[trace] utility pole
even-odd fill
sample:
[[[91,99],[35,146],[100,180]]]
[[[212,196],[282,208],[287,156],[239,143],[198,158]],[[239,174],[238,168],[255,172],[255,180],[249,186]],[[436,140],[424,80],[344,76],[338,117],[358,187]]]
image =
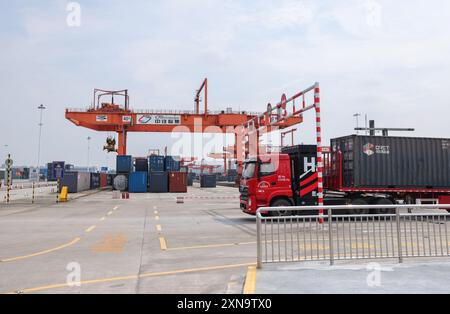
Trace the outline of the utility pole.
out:
[[[87,138],[88,143],[87,158],[87,170],[89,173],[89,169],[90,165],[89,166],[90,160],[90,142],[92,138],[89,135]]]
[[[43,112],[46,108],[45,106],[41,104],[38,108],[38,109],[40,112],[39,132],[38,145],[38,152],[37,163],[38,175],[40,171],[40,161],[41,145],[41,141],[43,122]],[[39,174],[38,176],[38,182],[39,180]]]

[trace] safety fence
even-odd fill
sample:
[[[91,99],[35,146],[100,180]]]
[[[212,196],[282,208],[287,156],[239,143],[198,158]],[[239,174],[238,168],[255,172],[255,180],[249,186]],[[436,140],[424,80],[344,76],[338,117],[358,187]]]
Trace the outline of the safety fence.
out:
[[[337,260],[378,259],[395,258],[402,262],[404,258],[421,257],[450,257],[449,219],[450,214],[443,211],[430,211],[434,209],[450,209],[450,205],[367,205],[363,206],[323,206],[262,208],[257,211],[257,259],[258,267],[262,267],[263,263],[277,263],[309,261],[329,261],[332,265]],[[340,214],[353,209],[359,209],[384,210],[385,214],[352,215]],[[294,211],[297,215],[287,216],[281,216]],[[316,215],[322,210],[326,212],[324,216]],[[307,215],[298,215],[299,213],[307,213]],[[420,209],[420,214],[414,211]]]

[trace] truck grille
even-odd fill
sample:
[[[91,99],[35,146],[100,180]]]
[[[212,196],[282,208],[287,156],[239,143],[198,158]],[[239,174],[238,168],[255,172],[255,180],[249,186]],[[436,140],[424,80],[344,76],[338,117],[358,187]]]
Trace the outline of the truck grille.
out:
[[[240,186],[240,190],[241,200],[246,201],[248,200],[248,188],[246,187]]]

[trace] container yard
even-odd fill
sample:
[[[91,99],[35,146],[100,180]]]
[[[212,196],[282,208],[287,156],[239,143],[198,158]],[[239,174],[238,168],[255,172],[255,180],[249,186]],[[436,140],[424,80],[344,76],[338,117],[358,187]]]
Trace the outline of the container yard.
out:
[[[444,42],[448,20],[439,16],[450,11],[450,5],[419,5],[405,13],[404,5],[377,1],[349,1],[346,5],[317,1],[222,2],[213,0],[201,4],[175,0],[149,3],[138,0],[128,3],[117,1],[102,7],[97,3],[18,4],[4,9],[9,17],[2,22],[4,89],[0,133],[0,293],[14,295],[43,294],[154,294],[156,304],[171,310],[208,312],[234,310],[279,310],[282,304],[297,304],[296,295],[325,294],[450,294],[450,138],[447,78],[449,49]]]

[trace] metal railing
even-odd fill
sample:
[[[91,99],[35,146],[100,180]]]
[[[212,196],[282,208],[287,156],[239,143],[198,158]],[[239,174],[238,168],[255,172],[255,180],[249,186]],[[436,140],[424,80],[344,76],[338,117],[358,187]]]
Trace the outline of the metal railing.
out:
[[[260,269],[264,263],[278,263],[308,261],[330,261],[331,266],[337,260],[376,259],[397,258],[401,264],[404,258],[421,257],[450,257],[450,237],[449,221],[450,213],[440,212],[432,212],[408,213],[415,209],[427,210],[436,209],[450,209],[450,205],[359,205],[357,206],[318,206],[262,208],[257,211],[257,264]],[[355,209],[367,209],[384,211],[384,214],[351,215],[337,213]],[[281,216],[287,212],[310,213],[314,214],[303,215]],[[313,213],[325,210],[326,215],[322,216]]]

